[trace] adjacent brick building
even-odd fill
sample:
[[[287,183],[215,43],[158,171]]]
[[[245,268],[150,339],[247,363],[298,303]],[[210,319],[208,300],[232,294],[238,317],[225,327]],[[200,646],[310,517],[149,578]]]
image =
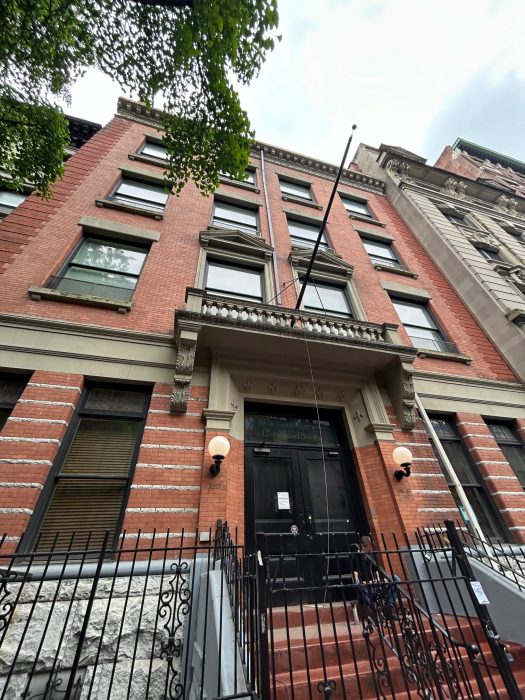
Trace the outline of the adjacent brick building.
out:
[[[415,404],[424,407],[487,535],[525,542],[523,345],[515,345],[516,315],[506,340],[493,332],[492,306],[474,303],[446,258],[458,227],[438,207],[480,206],[487,191],[495,202],[498,184],[469,185],[469,199],[446,171],[429,168],[418,157],[398,149],[360,147],[355,163],[344,172],[301,311],[293,309],[336,173],[335,166],[264,144],[255,144],[245,182],[224,178],[214,196],[205,199],[190,183],[178,198],[163,190],[163,153],[158,112],[121,98],[116,117],[73,154],[51,201],[29,196],[0,224],[0,407],[5,420],[0,435],[0,524],[14,546],[29,548],[72,538],[100,540],[105,529],[130,539],[159,532],[193,537],[225,518],[252,547],[255,532],[287,533],[296,525],[300,533],[408,531],[459,516],[455,502]],[[517,228],[508,234],[485,212],[491,235],[518,240],[511,253],[523,264],[522,199],[517,198],[511,217]],[[217,476],[210,475],[207,445],[218,434],[227,436],[232,447]],[[410,479],[395,480],[394,446],[408,446],[415,455]],[[525,310],[520,288],[503,289],[493,282],[512,309]],[[480,256],[475,270],[491,271],[492,262]],[[428,232],[438,220],[446,236]]]

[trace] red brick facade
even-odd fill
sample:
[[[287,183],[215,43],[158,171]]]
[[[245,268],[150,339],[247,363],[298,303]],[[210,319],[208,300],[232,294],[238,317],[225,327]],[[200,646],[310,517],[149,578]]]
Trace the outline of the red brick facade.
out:
[[[184,307],[186,288],[195,286],[200,249],[199,235],[210,223],[214,198],[203,198],[191,183],[179,197],[170,197],[162,221],[131,212],[98,207],[94,201],[104,199],[118,181],[120,165],[130,165],[158,175],[163,169],[149,163],[134,163],[127,158],[155,128],[118,116],[69,160],[64,180],[56,185],[54,198],[46,202],[32,196],[4,221],[0,228],[1,291],[0,315],[74,324],[167,337],[172,336],[174,311]],[[193,383],[185,415],[170,414],[171,384],[147,381],[152,388],[151,402],[122,526],[128,537],[156,532],[190,533],[213,528],[220,517],[244,532],[244,442],[230,435],[231,451],[218,478],[210,477],[207,443],[219,431],[207,428],[203,412],[208,404],[208,388]],[[516,382],[515,375],[383,193],[346,183],[340,190],[366,199],[376,219],[384,226],[350,218],[340,199],[336,196],[327,229],[330,244],[344,261],[354,266],[353,283],[369,322],[399,324],[399,319],[381,282],[390,281],[429,291],[433,314],[448,337],[471,360],[470,364],[442,359],[417,357],[413,368],[428,373],[496,382]],[[45,365],[36,353],[4,368],[30,370],[33,374],[0,435],[0,528],[16,539],[25,530],[59,449],[80,396],[86,378],[94,378],[91,371],[81,372],[82,360],[78,359],[79,374],[39,369]],[[30,285],[42,286],[59,269],[82,234],[78,221],[85,215],[157,231],[161,239],[151,247],[128,313],[49,300],[34,301],[27,295]],[[420,420],[411,432],[402,431],[394,408],[386,406],[396,444],[408,445],[414,454],[414,476],[397,483],[393,478],[392,441],[382,441],[352,448],[369,526],[375,534],[408,531],[458,515],[453,500]],[[461,435],[515,541],[525,541],[524,492],[479,414],[458,413],[450,406]],[[306,217],[321,216],[318,211],[296,201],[282,202],[277,173],[309,179],[315,200],[324,208],[332,188],[331,179],[268,160],[266,172],[277,263],[284,307],[295,307],[296,290],[288,284],[294,273],[288,259],[291,246],[284,207]],[[374,268],[357,232],[376,230],[393,234],[397,250],[407,268],[417,274],[417,279]],[[271,243],[262,192],[247,192],[223,183],[221,191],[261,204],[260,229],[264,241]],[[398,327],[403,344],[412,347],[403,326]],[[261,163],[255,155],[251,162],[258,170],[259,184]],[[525,419],[516,424],[525,439]]]

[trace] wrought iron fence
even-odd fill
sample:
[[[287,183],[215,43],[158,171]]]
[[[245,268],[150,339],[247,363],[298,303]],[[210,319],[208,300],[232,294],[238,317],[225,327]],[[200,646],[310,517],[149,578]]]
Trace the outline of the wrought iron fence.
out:
[[[515,584],[521,591],[525,591],[525,546],[513,545],[494,540],[483,540],[462,524],[456,524],[456,531],[463,548],[469,556],[476,559],[496,573]],[[422,537],[429,545],[441,547],[448,542],[448,533],[441,526],[434,526],[426,529]]]
[[[420,540],[415,544],[393,536],[370,547],[356,547],[349,538],[346,548],[339,540],[324,535],[317,544],[301,542],[298,538],[283,537],[280,552],[275,537],[270,541],[262,535],[258,541],[264,566],[264,584],[259,585],[262,594],[261,613],[267,621],[267,631],[261,635],[261,658],[268,661],[260,676],[267,681],[262,696],[274,700],[325,698],[447,698],[520,699],[525,686],[522,652],[517,647],[511,650],[500,640],[487,612],[477,599],[454,545],[430,546]],[[512,665],[521,667],[519,673],[514,673]]]
[[[58,548],[28,553],[9,552],[9,538],[0,541],[0,698],[20,698],[44,700],[98,698],[203,698],[206,686],[218,698],[225,687],[225,665],[221,657],[235,660],[235,673],[229,680],[233,694],[244,691],[257,667],[252,620],[241,607],[255,596],[254,579],[246,568],[243,548],[235,544],[225,526],[221,526],[219,536],[214,538],[212,533],[147,535],[123,533],[116,548],[110,548],[107,535],[102,548]],[[231,607],[210,603],[214,573],[230,600]],[[235,622],[235,634],[227,634],[232,618]],[[215,626],[198,617],[203,615],[214,619]]]

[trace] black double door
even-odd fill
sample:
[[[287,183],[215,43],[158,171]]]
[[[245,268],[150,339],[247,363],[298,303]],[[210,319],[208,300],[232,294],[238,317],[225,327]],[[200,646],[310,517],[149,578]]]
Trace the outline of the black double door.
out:
[[[349,456],[341,447],[324,449],[302,446],[267,446],[247,445],[245,458],[246,470],[246,509],[247,543],[267,557],[270,562],[270,574],[275,588],[302,589],[301,597],[305,601],[319,598],[327,585],[337,586],[347,581],[352,567],[346,554],[359,539],[359,532],[365,532],[360,497]]]

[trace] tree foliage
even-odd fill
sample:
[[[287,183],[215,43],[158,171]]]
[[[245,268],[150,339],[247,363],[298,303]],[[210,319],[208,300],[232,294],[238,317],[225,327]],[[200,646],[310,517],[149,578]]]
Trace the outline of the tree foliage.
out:
[[[241,177],[248,162],[249,146],[253,136],[247,113],[242,109],[233,81],[248,84],[258,72],[268,51],[274,47],[272,32],[278,25],[277,0],[99,0],[0,0],[0,62],[3,78],[0,82],[0,162],[11,180],[11,186],[19,186],[23,180],[32,180],[40,192],[46,195],[53,180],[60,174],[67,126],[64,116],[54,103],[57,98],[68,99],[70,85],[90,67],[96,67],[118,82],[123,91],[150,105],[155,97],[160,97],[164,105],[165,142],[168,150],[167,182],[179,192],[190,177],[205,194],[217,187],[219,172]]]

